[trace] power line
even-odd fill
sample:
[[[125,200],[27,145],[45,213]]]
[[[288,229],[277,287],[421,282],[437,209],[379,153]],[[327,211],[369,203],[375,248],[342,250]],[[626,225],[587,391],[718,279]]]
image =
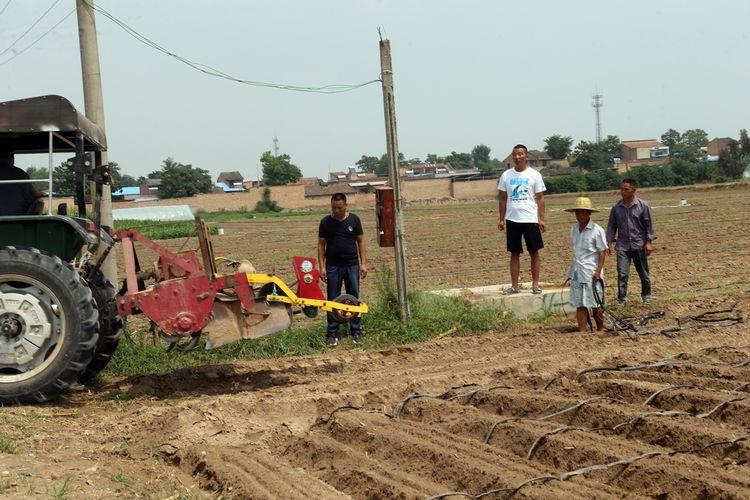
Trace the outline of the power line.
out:
[[[12,0],[8,0],[5,5],[1,10],[0,8],[0,17],[3,14],[10,4]]]
[[[55,7],[61,0],[55,0],[52,4],[30,27],[10,45],[0,53],[0,57],[6,53],[22,39]]]
[[[336,84],[314,87],[292,85],[241,79],[228,74],[211,66],[193,61],[170,51],[129,26],[102,8],[95,5],[88,0],[82,0],[85,4],[113,22],[131,36],[140,42],[181,62],[196,70],[208,75],[252,86],[272,88],[291,91],[315,93],[337,93],[348,92],[381,81],[376,79],[357,84]]]
[[[73,9],[60,20],[44,33],[33,41],[33,42],[22,49],[9,58],[1,62],[0,63],[0,67],[6,64],[22,54],[32,47],[51,32],[75,12],[75,9]]]

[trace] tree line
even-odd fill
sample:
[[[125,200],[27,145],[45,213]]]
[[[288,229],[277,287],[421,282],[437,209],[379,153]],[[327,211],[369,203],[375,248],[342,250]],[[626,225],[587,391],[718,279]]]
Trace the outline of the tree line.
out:
[[[681,133],[673,129],[670,129],[661,136],[661,142],[670,148],[670,156],[667,162],[661,165],[650,165],[645,163],[633,168],[626,174],[619,174],[613,167],[611,160],[604,158],[614,153],[615,136],[610,136],[599,143],[588,143],[582,140],[574,151],[575,157],[570,165],[582,168],[586,173],[578,173],[545,179],[548,194],[617,189],[622,179],[628,177],[635,179],[640,187],[660,187],[677,186],[708,182],[717,183],[740,179],[750,164],[750,140],[746,129],[740,130],[739,139],[730,141],[727,147],[721,150],[717,162],[707,161],[700,149],[708,143],[708,135],[702,129],[692,129]],[[553,144],[559,136],[553,136]]]
[[[733,140],[720,153],[718,161],[714,163],[705,161],[701,148],[708,143],[708,135],[703,129],[691,129],[681,133],[671,128],[661,135],[661,142],[670,148],[670,156],[667,164],[656,166],[645,164],[632,169],[628,176],[633,177],[644,187],[682,185],[704,182],[724,182],[740,178],[750,163],[750,140],[746,129],[740,130],[739,140]],[[573,148],[573,137],[554,134],[544,140],[544,150],[554,161],[548,166],[554,169],[556,160],[570,160],[570,165],[585,172],[556,177],[547,177],[546,184],[550,193],[592,191],[614,189],[619,186],[621,176],[613,170],[613,162],[620,154],[621,141],[616,135],[609,135],[600,142],[580,140]],[[189,197],[199,193],[209,193],[214,186],[208,170],[181,163],[168,156],[162,163],[160,168],[139,179],[123,173],[116,162],[109,162],[113,192],[127,186],[136,186],[149,179],[162,179],[157,194],[161,198]],[[485,174],[499,173],[503,168],[502,161],[491,157],[491,147],[479,143],[469,152],[452,152],[443,156],[429,152],[423,160],[418,157],[407,159],[399,152],[400,165],[404,167],[422,163],[449,164],[456,170],[476,169]],[[288,154],[275,155],[266,150],[260,158],[263,173],[262,182],[267,186],[283,185],[298,182],[302,177],[302,172]],[[74,170],[64,162],[53,169],[53,185],[56,195],[73,196],[75,189]],[[380,156],[362,155],[355,164],[363,171],[384,177],[388,175],[388,155],[384,154]],[[48,168],[28,167],[27,172],[33,179],[47,179]]]

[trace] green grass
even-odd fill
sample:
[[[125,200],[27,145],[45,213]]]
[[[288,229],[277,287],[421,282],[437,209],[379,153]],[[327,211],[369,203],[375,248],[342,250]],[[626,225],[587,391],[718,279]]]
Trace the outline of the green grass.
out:
[[[377,293],[374,301],[369,303],[370,311],[363,319],[363,349],[378,349],[408,343],[422,341],[445,334],[460,335],[503,330],[512,322],[512,316],[499,306],[473,304],[462,299],[436,296],[419,292],[411,293],[412,321],[407,328],[400,319],[392,275],[388,269],[376,273]],[[253,359],[308,355],[326,351],[325,340],[325,315],[321,315],[317,321],[295,326],[286,331],[262,338],[237,342],[212,350],[197,349],[186,353],[175,351],[167,352],[164,343],[160,342],[154,345],[150,335],[145,332],[131,332],[132,343],[123,339],[107,369],[107,374],[119,376],[158,372],[167,372],[183,368],[219,363],[239,359]]]
[[[11,484],[9,479],[1,479],[0,482],[0,493],[3,493],[10,489]]]
[[[235,221],[249,219],[262,219],[284,217],[293,217],[311,215],[325,215],[331,211],[325,210],[309,210],[305,211],[283,210],[279,212],[258,212],[245,210],[229,211],[220,210],[216,212],[211,212],[197,211],[199,216],[208,222],[220,222]]]
[[[58,487],[54,488],[51,496],[55,500],[64,500],[68,499],[72,491],[69,484],[71,478],[67,477],[63,483],[63,484]]]
[[[128,486],[132,486],[135,482],[134,479],[122,473],[114,473],[109,476],[109,479],[114,482],[118,482]]]
[[[16,444],[8,438],[2,434],[0,434],[0,453],[10,454],[14,454],[17,452],[18,448]]]
[[[157,222],[127,219],[121,219],[114,222],[115,229],[132,229],[139,232],[148,238],[154,240],[158,240],[189,237],[196,235],[195,221]],[[213,226],[209,226],[209,230],[210,234],[214,235],[218,232],[217,228]]]

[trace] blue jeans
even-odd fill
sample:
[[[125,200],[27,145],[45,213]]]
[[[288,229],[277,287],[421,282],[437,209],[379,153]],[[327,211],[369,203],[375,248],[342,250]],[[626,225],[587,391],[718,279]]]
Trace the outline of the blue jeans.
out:
[[[616,252],[617,258],[618,292],[618,300],[622,301],[626,300],[630,270],[630,263],[633,262],[636,270],[641,282],[641,295],[643,300],[647,301],[651,299],[651,283],[649,273],[648,259],[645,250],[626,250],[617,248]]]
[[[355,297],[359,298],[359,265],[345,266],[330,266],[326,265],[327,279],[327,294],[328,300],[332,300],[341,295],[342,283],[345,287],[346,293]],[[336,335],[339,329],[339,323],[335,322],[329,314],[327,318],[327,331],[328,335]],[[356,317],[350,320],[350,329],[352,334],[361,333],[361,317]]]

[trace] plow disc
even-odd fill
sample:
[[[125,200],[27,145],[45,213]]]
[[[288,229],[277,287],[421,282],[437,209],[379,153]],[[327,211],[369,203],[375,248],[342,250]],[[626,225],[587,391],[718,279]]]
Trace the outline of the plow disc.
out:
[[[204,330],[207,334],[206,349],[216,348],[238,340],[258,338],[287,329],[291,324],[292,320],[291,307],[282,303],[272,303],[266,304],[265,311],[261,312],[252,311],[248,314],[242,313],[242,307],[239,301],[217,301],[212,308],[213,318]]]

